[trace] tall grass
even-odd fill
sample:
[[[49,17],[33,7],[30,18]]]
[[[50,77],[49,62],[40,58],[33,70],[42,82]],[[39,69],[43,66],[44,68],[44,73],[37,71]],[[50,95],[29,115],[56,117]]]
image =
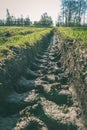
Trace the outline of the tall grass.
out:
[[[27,48],[27,47],[29,44],[33,45],[38,42],[42,40],[43,38],[44,37],[49,34],[52,30],[52,28],[43,28],[27,27],[22,27],[24,28],[20,27],[10,27],[12,28],[6,27],[7,28],[6,32],[7,30],[11,33],[9,34],[8,32],[8,36],[3,35],[5,34],[5,28],[1,28],[3,29],[1,30],[0,31],[2,35],[2,37],[0,34],[0,58],[1,60],[3,56],[8,56],[6,55],[11,54],[11,52],[9,48],[11,47],[9,46],[14,46],[18,47]],[[32,31],[32,33],[26,33],[26,31]],[[21,33],[24,33],[24,35],[19,34]]]
[[[70,38],[82,40],[84,43],[87,42],[87,28],[77,28],[73,27],[75,28],[71,27],[61,27],[57,28],[57,31],[61,33],[64,38]]]

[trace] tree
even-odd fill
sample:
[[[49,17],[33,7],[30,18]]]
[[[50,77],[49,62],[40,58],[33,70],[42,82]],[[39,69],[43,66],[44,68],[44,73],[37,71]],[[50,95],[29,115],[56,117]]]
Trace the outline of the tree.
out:
[[[12,19],[11,25],[16,25],[16,20],[15,16],[11,16],[11,21]]]
[[[14,18],[16,17],[12,15],[11,17],[9,10],[7,8],[6,13],[6,20],[5,24],[9,26],[13,25],[22,26],[26,25],[25,26],[27,25],[31,25],[32,22],[31,22],[29,17],[27,17],[24,19],[22,14],[21,17],[17,18]],[[0,24],[1,26],[2,22],[0,19]]]
[[[69,26],[75,25],[79,25],[79,27],[82,22],[83,14],[84,16],[84,20],[85,18],[87,8],[87,4],[86,0],[62,0],[62,7],[61,14],[63,18],[62,17],[64,25]]]
[[[39,21],[34,21],[33,25],[39,27],[40,25]]]
[[[57,20],[56,25],[57,26],[63,25],[63,21],[64,21],[62,16],[60,15],[59,15]]]
[[[22,14],[20,20],[20,25],[23,26],[24,26],[24,19]]]
[[[8,9],[6,11],[6,25],[10,26],[12,23],[12,16],[11,18],[10,13]]]
[[[27,26],[29,25],[30,27],[31,23],[29,16],[25,18],[24,21],[24,25],[28,25]]]
[[[47,12],[43,13],[41,16],[41,20],[40,18],[39,24],[42,26],[46,26],[46,27],[54,25],[53,24],[53,22],[51,17],[47,15],[49,14],[45,13]]]
[[[0,26],[1,26],[5,25],[4,20],[0,19]]]

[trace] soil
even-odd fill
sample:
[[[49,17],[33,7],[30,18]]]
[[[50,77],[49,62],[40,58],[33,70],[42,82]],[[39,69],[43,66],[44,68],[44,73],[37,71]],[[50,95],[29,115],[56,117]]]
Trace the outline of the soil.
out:
[[[64,46],[63,49],[61,47],[62,45],[58,35],[54,32],[54,36],[51,38],[51,42],[44,48],[42,47],[40,52],[36,55],[34,60],[32,61],[31,65],[27,66],[25,70],[17,80],[13,91],[9,94],[8,95],[3,103],[2,107],[0,107],[0,115],[1,113],[0,120],[0,130],[87,130],[86,126],[84,124],[82,116],[82,108],[80,103],[77,97],[77,94],[74,87],[75,87],[72,81],[72,77],[70,71],[71,70],[72,71],[73,62],[71,67],[67,67],[70,66],[66,64],[67,59],[64,59]]]

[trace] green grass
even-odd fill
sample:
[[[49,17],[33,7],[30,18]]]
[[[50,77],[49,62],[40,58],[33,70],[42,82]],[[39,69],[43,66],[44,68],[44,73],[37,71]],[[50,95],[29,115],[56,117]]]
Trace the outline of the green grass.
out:
[[[40,31],[45,30],[45,28],[41,28],[29,27],[0,27],[0,46],[8,42],[13,42],[15,40],[19,39],[23,36],[25,36],[35,32],[39,32]]]
[[[61,34],[63,34],[61,35],[65,38],[69,38],[78,39],[84,42],[85,44],[87,41],[87,28],[84,28],[80,27],[82,28],[68,27],[59,27],[58,29],[57,27],[57,31]]]
[[[8,26],[1,26],[0,29],[0,37],[6,36],[7,33],[9,33],[9,36],[13,36],[18,34],[23,35],[25,35],[33,32],[38,31],[45,29],[46,28],[42,28],[30,27],[19,27],[13,26],[15,27],[11,26],[12,27]]]
[[[14,45],[20,45],[20,46],[25,44],[23,43],[27,43],[32,44],[36,42],[41,40],[43,36],[47,35],[50,31],[52,29],[44,29],[46,30],[42,30],[37,32],[33,32],[33,33],[21,36],[21,35],[12,36],[12,37],[8,39],[10,40],[8,40],[3,44],[1,44],[1,46],[5,46]]]
[[[18,47],[27,48],[27,47],[29,44],[33,45],[38,42],[42,40],[43,38],[44,37],[50,33],[52,29],[53,28],[43,28],[27,27],[0,27],[0,59],[4,59],[2,58],[5,57],[9,54],[11,54],[10,46],[14,46]],[[7,31],[8,32],[10,32],[6,35],[5,35]]]

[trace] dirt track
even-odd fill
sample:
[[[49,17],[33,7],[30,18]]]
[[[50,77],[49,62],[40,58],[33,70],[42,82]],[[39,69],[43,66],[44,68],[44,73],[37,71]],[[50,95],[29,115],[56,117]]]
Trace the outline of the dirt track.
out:
[[[60,43],[58,37],[55,33],[51,41],[51,42],[47,48],[42,48],[42,52],[38,54],[37,55],[33,63],[31,63],[31,67],[26,70],[25,74],[23,74],[18,81],[18,83],[16,87],[15,88],[15,92],[10,95],[7,99],[6,109],[5,107],[4,109],[4,115],[3,113],[1,118],[0,116],[0,130],[86,130],[83,125],[81,119],[81,110],[79,106],[79,103],[77,102],[75,93],[72,86],[70,84],[70,78],[68,70],[61,62],[62,54],[60,47]]]

